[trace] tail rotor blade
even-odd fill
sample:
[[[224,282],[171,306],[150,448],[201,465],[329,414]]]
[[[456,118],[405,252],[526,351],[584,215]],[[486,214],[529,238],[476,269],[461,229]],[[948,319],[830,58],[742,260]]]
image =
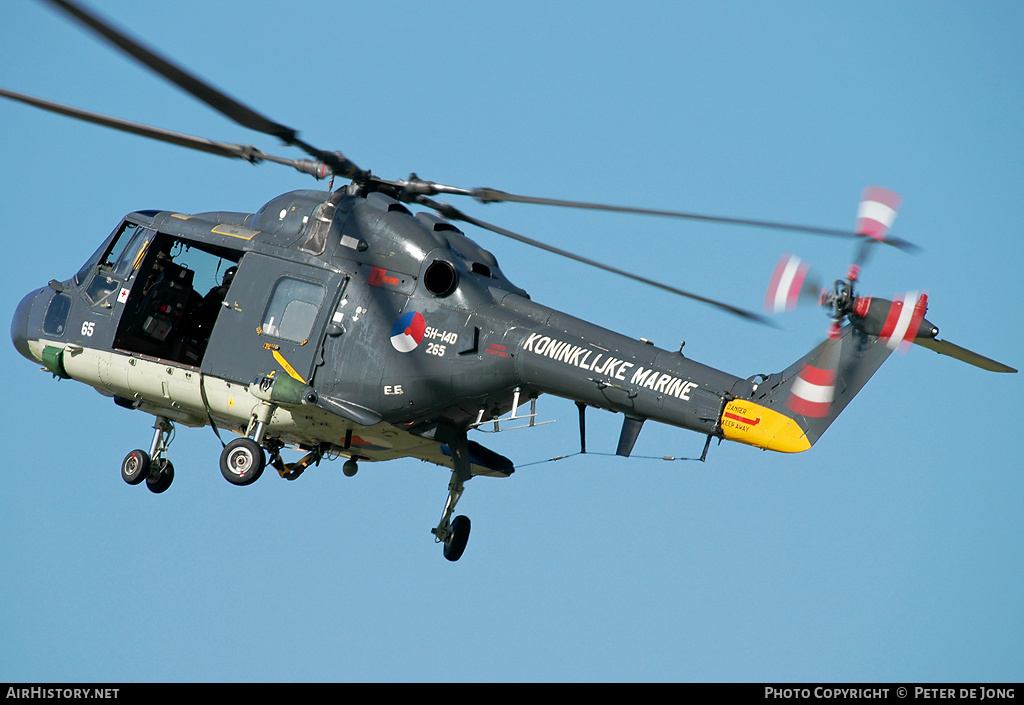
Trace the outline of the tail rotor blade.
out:
[[[902,198],[893,191],[878,186],[869,186],[864,189],[857,213],[856,232],[862,236],[853,261],[848,269],[847,278],[852,281],[856,281],[874,246],[880,243],[894,244],[887,236],[895,220]]]
[[[795,309],[801,299],[810,296],[817,297],[820,286],[813,279],[808,279],[809,265],[797,256],[790,254],[783,254],[775,267],[766,294],[764,305],[766,311],[772,313],[781,313]]]
[[[873,246],[878,244],[878,241],[872,238],[864,238],[858,245],[855,257],[849,269],[854,273],[854,278],[859,275],[860,271],[866,263],[870,254],[873,250]]]
[[[886,242],[886,236],[892,227],[902,200],[898,194],[882,187],[869,186],[864,189],[857,213],[856,233],[865,235],[879,242]]]

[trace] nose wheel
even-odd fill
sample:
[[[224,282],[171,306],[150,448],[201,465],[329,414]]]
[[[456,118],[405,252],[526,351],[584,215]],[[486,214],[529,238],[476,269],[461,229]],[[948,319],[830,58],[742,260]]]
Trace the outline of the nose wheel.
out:
[[[121,465],[121,475],[123,480],[130,485],[140,484],[144,481],[151,492],[158,494],[168,490],[174,478],[174,467],[166,456],[167,449],[173,437],[173,424],[165,418],[158,417],[154,425],[154,438],[149,452],[139,449],[132,450],[124,458]]]

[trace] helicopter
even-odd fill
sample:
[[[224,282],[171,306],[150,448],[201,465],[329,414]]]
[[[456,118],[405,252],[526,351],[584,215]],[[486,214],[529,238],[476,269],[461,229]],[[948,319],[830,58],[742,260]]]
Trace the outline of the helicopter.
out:
[[[360,464],[414,456],[452,471],[441,518],[432,532],[450,562],[462,557],[472,525],[454,511],[468,481],[474,476],[510,477],[515,462],[469,439],[470,430],[537,425],[536,401],[545,394],[571,399],[579,409],[581,451],[585,449],[587,407],[624,414],[615,454],[629,457],[646,421],[665,423],[706,436],[702,460],[715,438],[784,453],[803,452],[814,444],[893,351],[914,343],[995,372],[1017,371],[937,337],[923,293],[884,298],[858,296],[856,286],[866,253],[879,245],[912,250],[912,245],[889,234],[899,205],[893,192],[871,187],[863,194],[854,232],[522,196],[488,188],[462,188],[419,179],[386,180],[360,168],[339,152],[323,151],[301,140],[294,129],[278,124],[203,82],[72,1],[47,0],[130,56],[236,122],[305,152],[309,159],[285,159],[247,145],[223,143],[130,122],[3,90],[2,96],[67,116],[226,158],[282,164],[331,184],[327,190],[297,190],[274,197],[253,213],[138,211],[126,215],[74,276],[39,288],[22,299],[11,324],[15,349],[56,377],[87,383],[125,409],[140,410],[156,418],[150,445],[129,451],[120,466],[123,480],[162,494],[175,479],[169,449],[175,427],[211,427],[221,440],[220,469],[227,482],[244,487],[259,479],[267,466],[292,481],[323,460],[344,457],[344,474],[355,475]],[[861,248],[845,277],[823,290],[800,259],[785,255],[770,283],[765,307],[774,314],[808,299],[826,308],[831,318],[826,339],[780,373],[742,378],[609,330],[537,303],[507,278],[494,257],[455,225],[462,222],[717,308],[748,321],[768,322],[764,316],[620,270],[487,223],[433,198],[438,195],[467,196],[484,203],[513,202],[668,216],[853,238]],[[284,449],[301,450],[301,460],[285,463]],[[336,177],[349,182],[334,190]]]

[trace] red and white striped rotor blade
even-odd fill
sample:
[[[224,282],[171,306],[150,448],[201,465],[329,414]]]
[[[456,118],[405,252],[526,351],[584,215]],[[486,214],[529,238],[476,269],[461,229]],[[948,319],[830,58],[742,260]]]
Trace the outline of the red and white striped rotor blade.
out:
[[[927,294],[919,292],[909,292],[895,296],[879,335],[880,340],[890,349],[905,353],[917,336],[922,321],[927,310]]]
[[[901,197],[893,191],[878,186],[869,186],[864,189],[857,213],[856,233],[871,237],[879,242],[884,241],[894,222],[901,203]]]
[[[796,306],[809,269],[808,265],[797,256],[784,253],[780,259],[772,275],[766,295],[764,304],[766,312],[777,313],[793,310]]]

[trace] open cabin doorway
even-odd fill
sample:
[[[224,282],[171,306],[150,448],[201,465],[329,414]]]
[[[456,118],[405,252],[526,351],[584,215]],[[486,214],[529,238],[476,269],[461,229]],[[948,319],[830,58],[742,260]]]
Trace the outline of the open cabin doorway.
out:
[[[241,253],[224,248],[211,247],[157,232],[144,257],[137,263],[131,287],[127,294],[114,342],[115,349],[199,368],[228,289]]]

